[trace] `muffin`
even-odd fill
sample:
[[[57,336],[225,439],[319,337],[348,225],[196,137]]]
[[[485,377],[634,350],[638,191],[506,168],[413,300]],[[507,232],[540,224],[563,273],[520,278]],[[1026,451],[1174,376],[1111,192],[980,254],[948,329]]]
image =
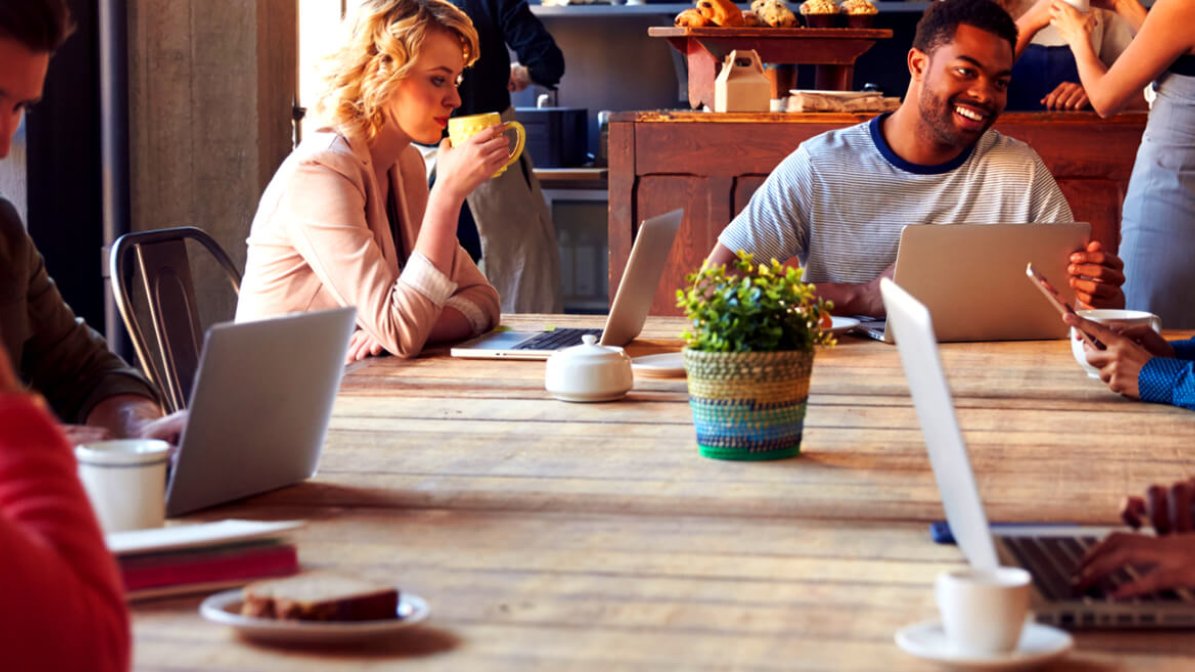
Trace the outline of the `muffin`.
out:
[[[841,10],[846,16],[846,22],[848,27],[859,28],[871,28],[874,23],[874,18],[878,11],[877,7],[869,0],[843,0],[841,6]]]
[[[835,27],[839,24],[840,10],[833,0],[807,0],[800,5],[800,11],[809,27],[818,28]]]

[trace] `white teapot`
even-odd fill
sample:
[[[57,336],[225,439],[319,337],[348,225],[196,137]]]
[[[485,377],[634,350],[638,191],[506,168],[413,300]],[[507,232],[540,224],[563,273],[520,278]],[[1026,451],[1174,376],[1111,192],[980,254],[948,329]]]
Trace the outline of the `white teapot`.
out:
[[[573,402],[589,402],[610,401],[623,398],[633,386],[633,376],[630,359],[621,347],[598,345],[594,335],[587,334],[582,337],[583,344],[563,349],[551,355],[546,364],[545,389],[558,399]]]

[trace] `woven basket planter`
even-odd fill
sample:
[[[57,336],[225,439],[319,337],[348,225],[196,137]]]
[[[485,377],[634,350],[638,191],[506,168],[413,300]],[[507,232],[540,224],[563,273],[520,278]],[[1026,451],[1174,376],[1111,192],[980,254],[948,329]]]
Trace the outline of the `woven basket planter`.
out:
[[[814,355],[813,351],[790,351],[731,353],[694,351],[686,348],[683,352],[691,405],[700,453],[705,457],[734,460],[769,460],[796,456],[799,452]]]

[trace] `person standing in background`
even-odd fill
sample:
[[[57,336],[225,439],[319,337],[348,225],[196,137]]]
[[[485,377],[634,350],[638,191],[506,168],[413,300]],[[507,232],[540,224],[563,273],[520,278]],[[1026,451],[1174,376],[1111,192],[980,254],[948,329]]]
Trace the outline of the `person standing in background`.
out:
[[[554,313],[562,311],[560,262],[554,227],[528,152],[524,151],[519,160],[500,176],[481,184],[467,197],[467,206],[462,209],[458,237],[472,254],[480,256],[484,273],[499,293],[503,313]],[[461,104],[454,117],[498,111],[506,122],[514,119],[510,93],[520,91],[533,83],[553,89],[565,72],[564,56],[543,24],[532,14],[526,0],[450,0],[471,18],[480,38],[480,58],[465,75],[459,89]],[[511,63],[508,47],[515,52],[519,62]],[[469,238],[480,243],[469,244]]]
[[[142,374],[111,352],[103,338],[76,316],[60,294],[43,260],[14,207],[0,196],[0,344],[15,367],[18,377],[40,393],[61,421],[69,439],[75,443],[114,437],[140,436],[162,414],[156,390]],[[27,0],[20,2],[0,2],[0,160],[7,158],[15,135],[27,110],[40,100],[52,56],[74,29],[64,0]],[[65,197],[72,185],[61,185]]]
[[[1032,111],[1045,110],[1060,111],[1089,109],[1088,99],[1081,84],[1075,60],[1065,40],[1052,27],[1048,26],[1035,34],[1022,30],[1018,42],[1018,54],[1009,88],[1007,111]],[[1090,14],[1094,22],[1091,33],[1092,45],[1102,62],[1109,67],[1131,42],[1133,34],[1128,23],[1112,11],[1093,7]],[[1002,0],[1001,5],[1017,20],[1033,7],[1035,0]],[[1145,102],[1143,94],[1131,107],[1145,109]]]
[[[1153,86],[1156,95],[1138,151],[1124,201],[1119,252],[1125,264],[1126,308],[1157,313],[1167,328],[1195,328],[1195,217],[1195,29],[1195,0],[1156,0],[1149,11],[1137,0],[1095,0],[1091,6],[1113,10],[1136,31],[1136,37],[1111,67],[1104,66],[1092,45],[1090,17],[1067,4],[1056,0],[1040,0],[1017,23],[1023,33],[1030,34],[1051,24],[1069,45],[1075,57],[1080,78],[1093,109],[1103,117],[1117,113],[1147,85]]]

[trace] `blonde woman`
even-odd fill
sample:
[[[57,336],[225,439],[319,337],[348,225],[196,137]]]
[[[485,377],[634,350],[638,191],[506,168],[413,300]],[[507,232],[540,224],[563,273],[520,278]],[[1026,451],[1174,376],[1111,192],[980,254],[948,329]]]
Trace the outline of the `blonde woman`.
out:
[[[358,309],[358,329],[350,348],[350,361],[385,351],[403,357],[417,356],[427,343],[461,340],[496,326],[499,315],[498,295],[456,240],[456,223],[464,198],[505,163],[510,146],[497,128],[484,131],[455,148],[447,139],[440,144],[437,185],[429,192],[423,160],[411,143],[436,144],[453,110],[461,104],[456,88],[463,70],[478,57],[478,37],[468,17],[444,0],[364,0],[355,17],[348,42],[337,52],[321,109],[332,124],[306,138],[280,168],[263,194],[248,240],[248,258],[237,311],[238,322],[293,312],[352,305]]]

